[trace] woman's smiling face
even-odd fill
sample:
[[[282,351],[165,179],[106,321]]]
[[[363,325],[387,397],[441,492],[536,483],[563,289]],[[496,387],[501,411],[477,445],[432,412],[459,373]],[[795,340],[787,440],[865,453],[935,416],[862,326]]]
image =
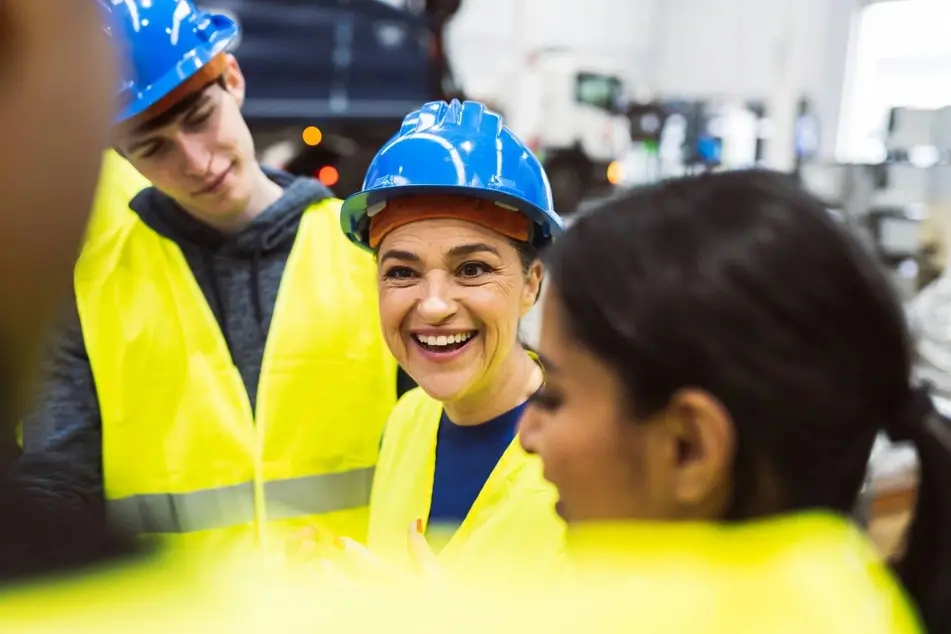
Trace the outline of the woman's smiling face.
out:
[[[493,376],[517,342],[519,321],[533,305],[540,286],[541,266],[537,262],[526,272],[518,251],[508,238],[492,230],[465,220],[436,218],[411,222],[393,230],[382,240],[379,250],[379,300],[382,324],[388,346],[404,370],[432,397],[445,403],[474,396],[492,384]]]

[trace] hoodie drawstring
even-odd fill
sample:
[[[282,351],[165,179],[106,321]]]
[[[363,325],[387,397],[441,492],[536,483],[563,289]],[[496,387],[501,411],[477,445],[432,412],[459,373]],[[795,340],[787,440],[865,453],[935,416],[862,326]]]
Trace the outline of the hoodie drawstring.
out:
[[[264,333],[264,326],[263,301],[261,296],[260,279],[260,267],[261,249],[255,249],[251,255],[250,273],[251,299],[255,320],[263,337]]]

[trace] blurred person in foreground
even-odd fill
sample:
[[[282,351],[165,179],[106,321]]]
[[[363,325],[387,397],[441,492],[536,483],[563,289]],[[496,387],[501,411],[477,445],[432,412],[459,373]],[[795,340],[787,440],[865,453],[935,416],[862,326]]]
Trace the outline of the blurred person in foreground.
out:
[[[921,485],[907,552],[897,571],[928,632],[949,632],[951,580],[951,441],[947,421],[936,412],[926,388],[911,380],[913,352],[900,305],[880,266],[816,201],[785,176],[767,172],[735,172],[674,180],[620,195],[579,220],[547,255],[550,285],[543,307],[539,350],[547,380],[523,418],[520,434],[526,449],[542,456],[546,477],[559,489],[558,511],[569,524],[569,552],[586,552],[639,582],[676,578],[675,566],[697,563],[707,572],[709,595],[745,601],[734,615],[718,613],[718,602],[689,608],[712,624],[759,625],[754,632],[797,622],[809,631],[904,632],[915,626],[900,591],[870,545],[846,519],[858,497],[876,434],[913,442],[921,459]],[[680,552],[655,547],[665,533],[682,536]],[[704,575],[684,574],[684,581],[702,593]]]
[[[0,132],[0,233],[8,245],[0,253],[0,264],[5,272],[0,283],[0,404],[0,426],[5,444],[15,446],[15,427],[30,393],[40,339],[70,286],[70,275],[89,213],[108,130],[114,84],[115,54],[101,31],[101,15],[95,2],[12,0],[0,4]],[[0,472],[0,578],[10,580],[130,553],[129,545],[96,521],[72,523],[57,505],[35,501],[33,488],[43,484],[35,478],[23,478],[20,464]],[[51,479],[69,470],[68,457],[49,454],[33,460],[29,469]],[[56,174],[55,187],[49,182],[49,174]]]
[[[57,504],[71,504],[77,495],[104,500],[110,517],[130,531],[196,549],[270,549],[281,554],[284,532],[310,526],[360,541],[365,537],[369,494],[383,426],[397,398],[397,367],[380,334],[373,258],[350,243],[339,231],[339,200],[317,181],[263,168],[256,160],[253,139],[241,112],[247,86],[236,59],[226,51],[239,35],[239,26],[227,16],[201,12],[191,0],[129,0],[107,4],[109,31],[130,60],[122,69],[111,139],[113,147],[151,184],[123,209],[113,210],[90,227],[74,274],[74,300],[50,350],[36,407],[24,421],[24,457],[63,452],[71,457],[73,472],[59,479],[38,474],[37,493]]]

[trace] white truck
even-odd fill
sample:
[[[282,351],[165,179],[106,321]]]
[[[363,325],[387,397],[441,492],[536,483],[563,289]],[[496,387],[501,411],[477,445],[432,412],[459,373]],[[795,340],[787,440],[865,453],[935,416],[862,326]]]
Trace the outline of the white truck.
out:
[[[543,162],[549,175],[557,209],[563,213],[574,211],[581,199],[620,182],[619,162],[631,148],[630,121],[627,115],[624,84],[617,64],[607,57],[566,50],[543,50],[530,54],[523,65],[515,65],[501,78],[499,91],[494,94],[468,96],[491,104],[499,109],[514,132],[526,141]]]

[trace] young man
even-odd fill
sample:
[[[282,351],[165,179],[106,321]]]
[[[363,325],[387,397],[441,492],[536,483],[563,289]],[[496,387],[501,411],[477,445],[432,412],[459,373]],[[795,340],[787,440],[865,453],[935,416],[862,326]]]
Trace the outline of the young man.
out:
[[[104,497],[111,517],[134,532],[177,536],[176,542],[203,547],[252,543],[283,548],[279,535],[306,525],[331,534],[364,538],[369,490],[383,426],[396,398],[397,368],[381,337],[378,319],[374,262],[339,234],[339,200],[314,180],[266,171],[256,162],[252,137],[240,112],[246,84],[236,60],[224,51],[239,31],[228,17],[200,13],[190,0],[128,0],[110,5],[110,32],[123,43],[133,61],[120,92],[120,111],[114,126],[114,147],[153,185],[132,199],[129,209],[91,225],[74,274],[75,305],[72,323],[58,336],[47,363],[47,380],[34,411],[24,422],[24,455],[53,452],[70,454],[76,470],[67,482],[45,482],[44,495],[70,497],[76,489]]]

